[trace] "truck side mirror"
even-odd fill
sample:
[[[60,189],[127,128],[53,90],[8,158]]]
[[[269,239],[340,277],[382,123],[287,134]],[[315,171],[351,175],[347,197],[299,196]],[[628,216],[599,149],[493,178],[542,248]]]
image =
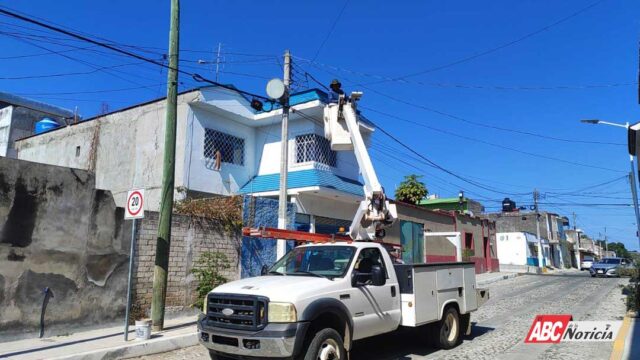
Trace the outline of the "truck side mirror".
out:
[[[386,277],[384,271],[380,265],[376,265],[372,266],[372,271],[371,275],[372,279],[372,285],[377,286],[382,286],[386,284]]]
[[[261,276],[267,275],[268,274],[269,268],[267,265],[263,265],[261,269]]]
[[[356,287],[368,285],[377,286],[381,286],[386,284],[386,276],[384,271],[380,265],[373,265],[370,273],[362,273],[357,270],[353,271],[351,279],[351,283],[353,287]]]

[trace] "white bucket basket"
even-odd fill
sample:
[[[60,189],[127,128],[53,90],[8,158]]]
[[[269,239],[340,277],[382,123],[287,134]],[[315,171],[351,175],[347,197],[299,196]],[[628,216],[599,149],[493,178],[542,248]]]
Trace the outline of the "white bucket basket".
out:
[[[135,331],[137,340],[146,340],[150,339],[151,333],[151,327],[152,321],[150,320],[136,320],[135,325],[136,327]]]

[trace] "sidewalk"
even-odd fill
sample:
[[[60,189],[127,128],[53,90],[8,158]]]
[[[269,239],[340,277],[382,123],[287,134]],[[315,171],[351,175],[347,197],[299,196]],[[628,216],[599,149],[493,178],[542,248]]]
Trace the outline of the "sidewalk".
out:
[[[625,360],[640,359],[640,318],[635,318],[625,317],[622,327],[618,336],[615,340],[613,349],[610,360]]]
[[[78,359],[128,358],[170,351],[180,348],[197,345],[198,341],[196,334],[195,316],[190,316],[165,321],[165,331],[154,333],[150,340],[135,340],[135,326],[129,326],[129,342],[124,342],[123,326],[106,328],[75,333],[68,336],[61,336],[39,339],[29,339],[0,343],[0,359],[63,359],[67,360]]]
[[[491,272],[489,273],[476,274],[476,278],[477,286],[484,286],[491,283],[515,277],[521,274],[510,272]]]

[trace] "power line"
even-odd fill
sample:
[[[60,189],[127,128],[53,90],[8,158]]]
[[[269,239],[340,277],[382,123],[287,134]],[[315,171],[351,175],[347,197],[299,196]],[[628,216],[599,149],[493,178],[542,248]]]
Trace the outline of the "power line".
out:
[[[591,84],[581,84],[569,85],[565,84],[557,85],[494,85],[472,84],[447,83],[437,82],[429,82],[406,79],[396,80],[391,77],[369,73],[348,69],[340,67],[303,58],[296,56],[296,59],[318,66],[363,77],[374,78],[391,82],[397,82],[405,84],[412,84],[430,87],[443,88],[475,89],[484,90],[517,91],[564,90],[594,89],[603,88],[612,88],[630,86],[638,85],[638,82],[619,82]],[[364,84],[356,84],[361,86]]]
[[[414,121],[406,119],[363,106],[362,108],[388,117],[403,121],[449,135],[471,141],[476,142],[495,147],[526,155],[545,159],[569,164],[577,166],[592,168],[616,172],[622,172],[622,171],[614,169],[567,160],[546,155],[529,152],[499,144],[497,144],[476,138],[469,137],[438,128]]]
[[[345,2],[343,6],[333,22],[330,28],[322,42],[316,51],[312,61],[316,59],[320,53],[320,52],[333,32],[337,24],[341,17],[349,2],[349,0],[345,0]]]
[[[344,80],[353,84],[362,86],[363,88],[381,96],[397,102],[449,118],[481,127],[507,132],[530,136],[550,140],[571,143],[593,144],[608,145],[626,146],[626,144],[611,142],[607,142],[584,140],[580,140],[556,137],[522,130],[509,128],[493,125],[486,124],[481,122],[471,120],[420,104],[410,102],[381,92],[377,90],[357,83],[352,80],[346,79]],[[334,76],[338,77],[338,75],[329,71],[320,68],[315,66],[319,70],[324,71]]]
[[[468,56],[462,58],[445,64],[394,78],[394,80],[399,80],[429,73],[455,66],[478,58],[498,51],[516,44],[544,32],[573,18],[578,16],[583,13],[607,0],[598,0],[583,8],[550,24],[511,41],[492,48],[487,49],[478,53]],[[386,80],[372,83],[368,85],[385,82]]]
[[[71,92],[51,92],[29,93],[14,93],[15,95],[22,96],[35,96],[58,95],[65,95],[88,94],[103,93],[118,92],[136,90],[155,87],[162,85],[166,85],[165,83],[156,84],[152,85],[135,87],[124,88],[114,89],[92,90],[79,91]]]
[[[191,76],[195,80],[199,82],[205,82],[243,94],[254,97],[270,101],[267,97],[240,90],[234,87],[222,84],[205,78],[198,74],[176,69],[157,61],[129,51],[125,50],[119,48],[101,41],[98,41],[82,35],[77,34],[73,32],[35,20],[7,10],[0,8],[0,13],[38,26],[46,28],[52,31],[64,34],[93,44],[113,51],[122,54],[165,68],[176,71],[179,73]]]
[[[136,62],[134,63],[120,64],[109,66],[98,67],[93,70],[81,72],[76,72],[60,73],[50,74],[32,75],[26,76],[4,77],[0,77],[0,80],[18,80],[37,79],[59,77],[81,75],[91,74],[105,70],[112,69],[120,67],[128,66],[140,64],[140,62]]]

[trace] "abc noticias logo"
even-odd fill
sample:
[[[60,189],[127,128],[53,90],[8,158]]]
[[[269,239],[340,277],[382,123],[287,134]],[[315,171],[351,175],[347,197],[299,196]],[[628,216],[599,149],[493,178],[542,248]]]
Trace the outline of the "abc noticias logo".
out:
[[[609,342],[614,341],[622,325],[622,321],[572,321],[572,315],[537,315],[525,339],[524,343],[549,343],[589,341],[604,342]]]

